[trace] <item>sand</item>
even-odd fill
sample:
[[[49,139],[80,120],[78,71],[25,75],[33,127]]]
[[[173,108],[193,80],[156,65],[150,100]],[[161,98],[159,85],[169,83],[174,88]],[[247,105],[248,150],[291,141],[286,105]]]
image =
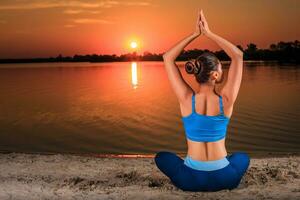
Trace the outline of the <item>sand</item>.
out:
[[[107,158],[99,157],[81,156],[69,154],[57,154],[51,155],[20,153],[0,153],[0,199],[108,199],[219,199],[225,200],[230,199],[300,199],[300,156],[295,155],[291,155],[283,157],[259,158],[251,158],[249,169],[241,181],[239,187],[233,190],[224,190],[216,192],[189,192],[183,191],[173,186],[169,179],[156,168],[153,157],[139,158],[123,158],[113,157]]]

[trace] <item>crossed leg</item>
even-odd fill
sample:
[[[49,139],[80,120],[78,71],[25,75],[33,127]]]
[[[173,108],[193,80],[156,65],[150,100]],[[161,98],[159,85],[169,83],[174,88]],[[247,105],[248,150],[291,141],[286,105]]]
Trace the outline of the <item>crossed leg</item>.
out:
[[[174,153],[165,151],[161,151],[156,154],[155,158],[155,162],[160,171],[170,178],[174,185],[184,190],[191,191],[200,191],[198,190],[206,191],[207,186],[211,186],[209,181],[207,178],[207,172],[198,172],[197,175],[194,172],[194,171],[184,165],[184,160]],[[234,184],[233,188],[238,186],[244,174],[247,170],[249,166],[250,162],[250,158],[249,158],[248,154],[241,152],[236,152],[226,157],[234,170],[230,172],[237,174],[237,179]],[[197,181],[201,179],[203,181]],[[228,169],[230,168],[225,168]]]
[[[183,164],[184,160],[174,153],[165,151],[160,151],[162,152],[158,152],[155,157],[155,162],[158,168],[167,176],[171,178],[175,176],[177,173],[178,167],[179,167]]]
[[[250,158],[248,154],[243,152],[234,152],[234,153],[228,156],[227,157],[227,158],[234,169],[236,170],[239,177],[239,180],[237,184],[239,184],[242,178],[246,172],[249,167],[250,163]]]

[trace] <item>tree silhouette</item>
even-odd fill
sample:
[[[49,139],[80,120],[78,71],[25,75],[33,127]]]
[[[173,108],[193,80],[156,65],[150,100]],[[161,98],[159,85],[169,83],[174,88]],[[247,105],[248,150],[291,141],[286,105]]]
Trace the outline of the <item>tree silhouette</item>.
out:
[[[42,62],[104,62],[127,61],[163,61],[162,56],[164,52],[156,54],[148,51],[143,52],[143,55],[139,55],[135,52],[124,54],[117,56],[116,54],[110,55],[99,55],[95,54],[79,55],[76,54],[72,57],[68,56],[64,57],[61,53],[57,57],[43,58],[38,58],[16,59],[0,59],[0,63],[19,63]],[[246,44],[247,48],[245,50],[241,45],[237,45],[238,48],[244,52],[244,60],[272,60],[282,62],[288,62],[299,63],[300,53],[300,42],[297,40],[293,41],[287,41],[289,42],[279,41],[277,44],[271,43],[268,49],[258,49],[257,45],[253,43]],[[176,60],[179,61],[185,61],[189,59],[196,58],[204,52],[212,52],[206,49],[193,49],[189,50],[183,50]],[[231,60],[224,50],[219,50],[214,52],[213,53],[221,60]]]

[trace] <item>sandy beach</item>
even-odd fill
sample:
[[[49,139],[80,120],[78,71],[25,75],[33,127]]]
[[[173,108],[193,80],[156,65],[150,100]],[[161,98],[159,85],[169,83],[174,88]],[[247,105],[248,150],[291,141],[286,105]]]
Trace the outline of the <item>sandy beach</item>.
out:
[[[225,190],[214,192],[186,192],[176,188],[156,167],[154,162],[153,157],[128,157],[124,158],[116,157],[99,157],[83,156],[68,154],[36,154],[14,153],[0,153],[0,199],[113,199],[224,199],[300,199],[300,155],[290,155],[283,157],[251,158],[249,170],[243,178],[239,187],[231,191]]]

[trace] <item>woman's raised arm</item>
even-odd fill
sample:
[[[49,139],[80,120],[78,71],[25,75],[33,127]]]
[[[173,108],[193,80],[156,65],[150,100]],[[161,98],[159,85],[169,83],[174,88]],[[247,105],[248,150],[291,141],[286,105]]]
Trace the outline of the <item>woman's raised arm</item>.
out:
[[[192,41],[196,38],[201,35],[200,27],[199,22],[200,24],[200,12],[198,12],[198,17],[196,25],[196,29],[194,33],[190,34],[186,37],[177,43],[169,50],[163,54],[164,65],[168,76],[168,78],[175,93],[179,101],[180,102],[184,102],[187,96],[193,92],[192,88],[186,83],[181,74],[179,69],[175,62],[176,59],[186,46]]]
[[[223,38],[211,32],[208,27],[207,22],[203,13],[201,9],[201,28],[203,33],[209,38],[217,43],[228,55],[231,59],[231,62],[226,83],[225,84],[221,91],[221,95],[225,97],[229,104],[233,105],[237,97],[237,96],[240,86],[242,78],[243,64],[243,53],[241,50],[231,43]]]

